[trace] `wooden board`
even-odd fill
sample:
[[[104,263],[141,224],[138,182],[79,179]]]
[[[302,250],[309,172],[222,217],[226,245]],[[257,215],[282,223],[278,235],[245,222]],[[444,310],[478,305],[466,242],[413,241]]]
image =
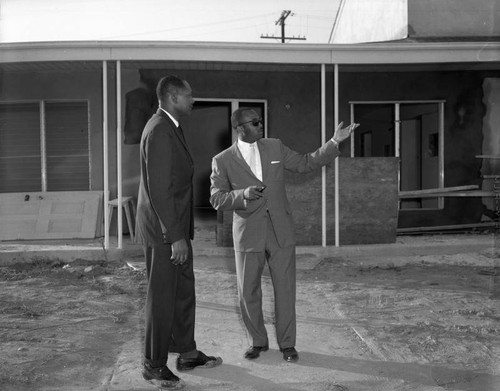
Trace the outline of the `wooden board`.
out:
[[[443,192],[439,192],[426,194],[414,195],[400,195],[399,197],[400,199],[423,198],[447,197],[494,197],[498,196],[499,192],[489,191],[473,190],[471,191],[463,191]]]
[[[442,188],[426,189],[421,190],[401,191],[399,193],[399,198],[419,198],[423,195],[433,195],[434,198],[436,193],[446,193],[451,192],[462,191],[475,190],[480,187],[476,185],[468,185],[466,186],[459,186]]]
[[[0,240],[64,239],[83,238],[95,238],[97,230],[101,225],[99,218],[102,214],[102,191],[80,191],[76,192],[43,192],[21,193],[6,193],[0,194]]]

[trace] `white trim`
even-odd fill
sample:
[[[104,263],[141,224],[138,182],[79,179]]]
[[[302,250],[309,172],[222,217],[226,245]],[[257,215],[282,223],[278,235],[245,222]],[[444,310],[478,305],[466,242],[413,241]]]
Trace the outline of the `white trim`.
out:
[[[440,103],[444,103],[447,101],[445,100],[388,100],[384,101],[350,101],[347,103],[352,104],[363,104],[367,105],[374,104],[372,105],[387,104],[425,104]]]
[[[296,44],[278,45],[271,43],[182,42],[154,41],[60,41],[58,42],[38,42],[4,43],[0,44],[0,63],[46,61],[97,61],[136,60],[147,61],[151,60],[172,61],[222,61],[226,62],[312,64],[387,64],[390,58],[390,64],[480,63],[500,61],[500,42],[390,42],[351,44]]]
[[[350,157],[354,157],[355,147],[354,140],[354,136],[353,134],[350,138]],[[354,104],[350,103],[350,122],[351,124],[354,123],[355,112],[354,109]]]
[[[401,137],[401,129],[400,108],[400,103],[394,103],[395,111],[394,118],[395,124],[395,157],[400,157],[401,153],[400,147]],[[399,182],[399,178],[398,178],[398,184]]]
[[[47,181],[48,183],[47,174],[47,156],[46,133],[46,124],[45,101],[41,99],[39,103],[40,127],[40,141],[41,163],[41,192],[47,192]]]
[[[438,147],[439,161],[438,159],[439,169],[439,184],[440,188],[444,188],[444,141],[445,143],[444,136],[444,107],[445,101],[443,101],[438,104],[439,116],[439,127],[438,132],[439,138]],[[444,197],[438,197],[438,209],[444,209]]]

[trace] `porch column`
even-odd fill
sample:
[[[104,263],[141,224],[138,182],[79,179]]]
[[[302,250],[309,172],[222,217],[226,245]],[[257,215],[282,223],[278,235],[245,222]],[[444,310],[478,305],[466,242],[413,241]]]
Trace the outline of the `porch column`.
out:
[[[335,160],[335,246],[339,248],[339,243],[340,239],[339,234],[340,227],[339,226],[339,209],[340,211],[339,202],[339,161],[338,156]],[[339,89],[338,82],[339,84],[338,69],[339,69],[338,64],[334,64],[334,130],[339,122]]]
[[[123,241],[122,234],[123,236],[122,214],[123,216],[122,207],[122,157],[121,134],[122,125],[121,120],[122,117],[121,112],[121,61],[117,59],[116,64],[116,120],[117,124],[116,135],[117,173],[117,197],[118,201],[117,208],[117,228],[118,242],[117,246],[119,250],[123,248]]]
[[[103,61],[103,72],[102,76],[103,86],[103,94],[102,98],[103,110],[103,196],[104,226],[104,248],[109,250],[109,234],[108,230],[109,224],[108,210],[109,194],[109,185],[108,181],[109,177],[108,137],[108,97],[107,84],[108,80],[107,69],[107,61]]]
[[[324,145],[326,142],[326,69],[325,64],[321,64],[321,145]],[[322,166],[322,192],[321,196],[322,208],[322,246],[326,248],[326,181],[326,166]]]

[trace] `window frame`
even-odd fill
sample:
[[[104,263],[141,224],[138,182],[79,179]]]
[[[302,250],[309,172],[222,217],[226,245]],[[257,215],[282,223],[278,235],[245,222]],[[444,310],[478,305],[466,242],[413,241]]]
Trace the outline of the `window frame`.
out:
[[[92,159],[92,153],[90,135],[90,103],[88,99],[29,99],[25,100],[0,100],[0,105],[33,104],[38,104],[40,132],[40,148],[41,170],[40,174],[41,184],[41,192],[48,192],[48,178],[47,174],[48,170],[47,161],[47,145],[46,108],[46,104],[61,103],[80,103],[85,104],[86,108],[87,125],[86,129],[87,133],[88,170],[89,174],[87,179],[88,187],[85,191],[89,191],[92,190],[92,167],[91,163]]]
[[[384,100],[380,101],[349,101],[351,123],[355,121],[355,105],[394,105],[394,127],[395,131],[394,152],[394,157],[400,157],[401,139],[401,116],[400,118],[401,105],[424,104],[436,104],[438,111],[438,188],[444,188],[444,136],[444,110],[445,100]],[[436,208],[401,208],[401,203],[399,200],[399,210],[404,211],[440,210],[444,209],[444,197],[436,197],[438,201]],[[355,157],[355,142],[356,132],[351,136],[350,153],[350,157]],[[401,191],[401,170],[398,170],[398,190]]]

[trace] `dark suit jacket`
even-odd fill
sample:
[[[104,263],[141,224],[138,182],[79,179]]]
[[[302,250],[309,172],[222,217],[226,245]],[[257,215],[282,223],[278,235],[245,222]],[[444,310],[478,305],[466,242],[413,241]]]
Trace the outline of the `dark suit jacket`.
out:
[[[300,154],[288,148],[279,139],[261,139],[257,141],[261,158],[263,174],[262,182],[254,175],[242,156],[236,143],[213,158],[211,180],[211,194],[210,201],[213,207],[218,210],[233,210],[233,238],[235,250],[245,252],[259,252],[264,251],[266,238],[264,226],[266,214],[268,210],[279,245],[283,247],[296,244],[291,210],[286,194],[284,176],[284,170],[305,173],[319,168],[327,164],[340,154],[334,143],[330,141],[312,153]],[[260,200],[246,201],[243,196],[244,189],[254,185],[267,185]]]
[[[158,109],[145,126],[141,139],[140,148],[141,177],[138,196],[136,227],[137,242],[150,246],[171,243],[183,238],[187,240],[192,239],[194,234],[193,211],[193,161],[181,131],[162,110]]]

